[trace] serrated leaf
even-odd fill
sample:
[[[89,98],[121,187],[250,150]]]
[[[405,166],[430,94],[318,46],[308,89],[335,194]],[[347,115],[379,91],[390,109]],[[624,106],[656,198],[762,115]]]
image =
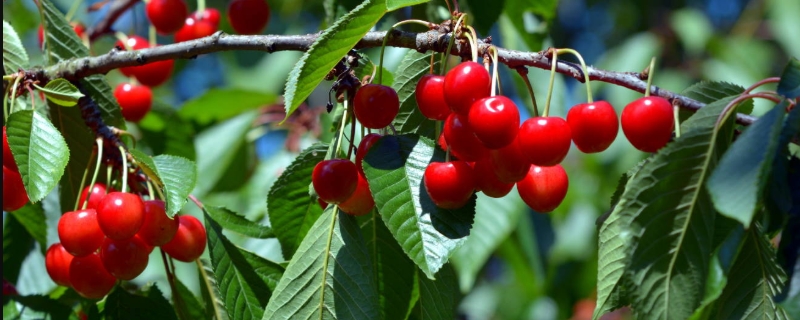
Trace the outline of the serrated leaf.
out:
[[[395,129],[398,133],[416,133],[429,138],[434,139],[436,122],[428,119],[419,111],[415,96],[416,86],[421,77],[429,73],[430,67],[430,60],[432,52],[424,53],[420,53],[414,50],[410,50],[399,64],[392,88],[396,90],[401,104],[399,111],[393,122]],[[437,58],[435,65],[433,70],[438,70],[440,64]]]
[[[200,303],[194,294],[176,277],[174,280],[176,292],[173,292],[173,299],[175,302],[175,307],[178,318],[185,320],[202,319],[206,318],[204,310]]]
[[[319,204],[309,196],[309,189],[313,169],[317,163],[323,160],[328,149],[328,144],[315,144],[300,153],[298,157],[284,171],[270,189],[267,198],[267,205],[270,222],[276,237],[281,245],[283,256],[288,259],[292,257],[313,224],[322,213]]]
[[[323,31],[311,47],[303,55],[291,72],[286,83],[285,92],[286,120],[321,82],[330,71],[361,39],[380,19],[386,11],[386,0],[366,0],[331,26]]]
[[[472,15],[471,17],[474,18],[474,25],[477,32],[482,35],[488,35],[492,27],[498,19],[505,5],[505,0],[495,1],[473,0],[467,0],[466,2]]]
[[[689,320],[702,320],[709,319],[715,308],[717,300],[722,293],[728,282],[728,276],[736,258],[740,250],[745,231],[743,227],[734,220],[720,217],[715,220],[715,242],[720,244],[715,246],[715,250],[710,259],[708,275],[706,282],[706,288],[703,299],[700,306],[692,315]]]
[[[44,198],[58,183],[62,176],[70,156],[70,152],[64,139],[59,132],[48,119],[32,110],[21,110],[10,115],[8,119],[7,128],[8,143],[12,151],[29,198],[31,202],[37,202]]]
[[[7,21],[3,20],[3,65],[5,74],[11,74],[28,68],[29,64],[29,59],[26,51],[20,40],[19,36],[13,28]]]
[[[435,274],[448,260],[453,251],[464,242],[469,234],[474,218],[475,196],[462,208],[455,210],[439,209],[431,200],[422,182],[424,172],[430,162],[444,162],[444,153],[433,144],[432,140],[415,135],[402,135],[400,136],[384,136],[372,147],[364,159],[362,165],[377,207],[386,225],[405,252],[429,278],[433,279]]]
[[[74,85],[65,79],[60,78],[58,79],[52,80],[45,85],[45,87],[41,87],[35,84],[34,85],[38,90],[44,93],[46,98],[57,105],[69,107],[75,106],[80,98],[84,96]]]
[[[505,4],[503,12],[509,19],[530,51],[535,51],[540,49],[544,40],[548,33],[548,27],[555,16],[558,4],[558,0],[510,0],[505,2]]]
[[[284,319],[288,318],[307,319],[378,319],[379,311],[378,295],[371,261],[359,229],[354,218],[338,210],[337,206],[329,206],[312,227],[291,260],[264,313],[263,319]]]
[[[274,237],[273,229],[268,226],[264,226],[252,221],[248,220],[244,217],[228,209],[220,207],[206,206],[206,210],[211,217],[225,229],[253,238],[264,239]]]
[[[17,283],[22,264],[29,253],[34,247],[34,240],[21,223],[13,215],[5,216],[3,231],[3,260],[2,269],[4,279],[13,284]]]
[[[44,253],[47,249],[47,226],[45,214],[41,203],[33,204],[34,203],[29,203],[17,210],[9,213],[15,217],[17,221],[21,224],[28,233],[40,246],[40,250]]]
[[[45,295],[30,295],[24,296],[17,295],[13,296],[10,296],[11,299],[32,310],[42,312],[50,316],[49,318],[55,320],[67,320],[72,312],[71,308]]]
[[[202,300],[203,298],[205,319],[228,320],[228,315],[225,309],[225,304],[219,291],[219,287],[216,279],[216,275],[211,266],[211,262],[201,259],[196,260],[198,268],[198,273],[201,290]]]
[[[437,275],[436,281],[418,274],[420,296],[418,309],[417,319],[439,319],[443,320],[456,319],[457,317],[455,312],[458,305],[459,295],[458,280],[454,271],[450,265],[445,265]]]
[[[233,319],[257,319],[262,317],[264,310],[284,271],[284,268],[253,253],[238,247],[231,243],[222,232],[222,227],[205,212],[205,216],[209,253],[221,296],[224,300],[228,316]]]
[[[428,2],[429,0],[386,0],[386,7],[387,11],[393,11],[400,8],[406,7]]]
[[[181,118],[195,121],[201,125],[226,120],[247,111],[260,108],[265,107],[276,102],[276,96],[273,94],[236,88],[227,88],[225,89],[213,88],[207,91],[203,94],[191,100],[187,101],[178,113]]]
[[[131,294],[121,287],[117,287],[106,297],[103,313],[105,319],[114,320],[133,319],[153,319],[176,320],[178,319],[172,307],[169,303],[163,296],[162,292],[153,284],[146,296]]]
[[[726,82],[710,81],[701,81],[684,90],[681,94],[685,96],[706,104],[711,103],[730,96],[737,96],[744,92],[745,88],[738,85]],[[741,102],[737,108],[737,112],[749,114],[753,111],[754,103],[750,100]]]
[[[197,178],[197,169],[194,162],[184,158],[170,155],[160,155],[155,157],[151,157],[137,150],[131,149],[129,152],[137,162],[142,170],[159,188],[163,188],[165,199],[165,207],[167,215],[172,217],[180,211],[186,202],[190,192],[194,189]]]
[[[796,58],[791,58],[789,62],[782,72],[781,79],[777,88],[777,93],[783,96],[791,99],[800,97],[800,61]]]

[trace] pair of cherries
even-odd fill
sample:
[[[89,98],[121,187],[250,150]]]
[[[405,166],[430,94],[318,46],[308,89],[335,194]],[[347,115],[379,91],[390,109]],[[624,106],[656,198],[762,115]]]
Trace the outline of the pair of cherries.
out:
[[[349,214],[357,216],[368,214],[376,206],[362,167],[363,158],[371,147],[380,139],[381,135],[372,133],[366,136],[361,140],[356,153],[356,162],[354,163],[348,159],[332,159],[319,162],[315,167],[312,173],[312,184],[321,202],[321,206],[326,207],[322,202],[338,205],[341,210]]]
[[[182,0],[152,0],[147,3],[146,14],[151,23],[160,34],[175,34],[176,42],[188,41],[213,34],[218,30],[220,15],[218,10],[212,8],[199,12],[195,12],[189,15],[186,3]],[[265,28],[269,20],[270,8],[265,0],[233,0],[228,4],[227,14],[230,24],[238,34],[258,34]]]

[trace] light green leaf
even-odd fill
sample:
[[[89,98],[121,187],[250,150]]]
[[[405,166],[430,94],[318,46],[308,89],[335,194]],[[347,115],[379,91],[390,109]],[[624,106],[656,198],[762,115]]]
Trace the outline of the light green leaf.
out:
[[[207,260],[199,259],[196,261],[198,268],[198,274],[201,291],[201,295],[205,306],[204,309],[205,319],[228,320],[228,315],[225,309],[225,304],[219,290],[219,286],[216,279],[216,275],[210,264]]]
[[[73,84],[62,78],[49,81],[45,87],[41,87],[35,84],[34,85],[39,91],[43,92],[48,100],[58,105],[68,107],[75,106],[80,98],[84,96]]]
[[[336,206],[329,206],[312,227],[288,265],[287,269],[265,311],[263,319],[284,319],[289,318],[308,319],[378,319],[379,311],[378,294],[370,258],[362,236],[354,218],[338,211]]]
[[[235,159],[236,151],[246,142],[246,135],[252,124],[258,116],[258,112],[250,111],[241,114],[237,116],[207,129],[199,133],[195,140],[195,149],[202,152],[202,156],[197,157],[197,172],[203,172],[198,178],[197,184],[193,193],[196,196],[201,197],[213,189],[222,178]]]
[[[3,20],[3,63],[5,70],[4,69],[5,74],[11,74],[28,68],[29,64],[29,59],[27,53],[24,48],[17,33],[7,21]]]
[[[178,113],[182,119],[193,120],[201,124],[207,124],[212,122],[223,121],[250,110],[266,107],[276,102],[276,97],[274,94],[235,88],[226,88],[224,89],[212,88],[200,96],[186,102]]]
[[[206,206],[205,209],[212,219],[221,225],[224,229],[236,232],[249,237],[263,239],[275,237],[273,231],[270,227],[261,225],[255,222],[248,220],[244,217],[228,209],[220,207]]]
[[[433,279],[435,274],[448,260],[453,251],[463,243],[468,235],[474,219],[475,196],[464,207],[456,210],[448,210],[439,208],[433,203],[424,187],[422,180],[424,172],[431,161],[444,162],[444,153],[429,139],[415,135],[402,135],[400,136],[384,136],[369,151],[362,164],[378,209],[386,225],[405,252],[429,278]]]
[[[10,115],[8,119],[7,128],[8,143],[12,151],[29,198],[31,202],[37,202],[44,198],[58,183],[62,176],[70,156],[70,152],[64,139],[59,132],[48,119],[32,110],[21,110]]]
[[[450,265],[445,265],[436,275],[437,278],[434,280],[427,278],[422,275],[418,275],[420,296],[416,317],[418,319],[439,319],[443,320],[456,319],[457,316],[455,312],[460,298],[459,295],[458,280],[454,271]]]
[[[29,203],[16,211],[10,212],[29,234],[39,245],[40,249],[43,253],[48,249],[47,244],[47,228],[46,217],[41,203]]]
[[[162,292],[154,284],[148,291],[146,296],[131,294],[121,287],[117,287],[106,297],[103,313],[105,319],[113,320],[136,319],[153,319],[178,320],[175,312],[169,302],[164,298]]]
[[[787,98],[793,99],[794,98],[800,97],[800,61],[796,57],[791,59],[782,72],[781,79],[778,85],[777,92]]]
[[[386,0],[386,5],[387,11],[393,11],[400,8],[406,7],[428,2],[429,0]]]
[[[425,53],[420,53],[414,50],[410,50],[399,64],[392,87],[398,94],[399,100],[401,104],[398,114],[394,119],[393,124],[398,133],[416,133],[429,138],[434,139],[436,122],[428,119],[419,111],[415,96],[416,86],[420,78],[429,72],[430,68],[430,64],[431,52]],[[440,64],[438,60],[434,65],[434,70],[438,70]]]
[[[321,82],[329,72],[361,39],[379,20],[386,11],[386,0],[366,0],[352,11],[338,20],[330,27],[324,30],[307,52],[305,52],[290,74],[285,87],[286,120]]]
[[[128,150],[145,174],[164,191],[166,210],[167,215],[172,217],[180,211],[186,202],[189,195],[195,185],[197,177],[197,169],[194,162],[184,158],[170,155],[160,155],[155,157],[151,157],[137,150]]]
[[[175,301],[175,309],[179,319],[185,320],[202,319],[206,318],[204,309],[194,294],[176,277],[174,279],[176,292],[173,292],[173,301]]]

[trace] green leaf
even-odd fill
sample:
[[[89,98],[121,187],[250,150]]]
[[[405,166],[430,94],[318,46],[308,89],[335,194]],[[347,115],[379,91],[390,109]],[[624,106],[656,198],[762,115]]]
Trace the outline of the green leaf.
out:
[[[222,227],[206,212],[205,217],[207,232],[208,246],[212,264],[221,295],[224,299],[227,312],[231,319],[256,319],[261,318],[268,301],[284,271],[283,267],[273,262],[267,260],[251,252],[238,247],[231,243],[222,232]]]
[[[195,121],[201,125],[226,120],[244,112],[268,106],[276,102],[276,96],[273,94],[237,88],[228,88],[222,89],[216,88],[212,88],[200,96],[186,102],[182,108],[178,112],[181,118]]]
[[[12,284],[16,284],[18,279],[22,264],[30,252],[34,247],[34,240],[30,234],[14,215],[9,215],[5,217],[3,232],[3,263],[2,265],[3,277]]]
[[[225,229],[236,232],[249,237],[263,239],[275,237],[273,231],[270,227],[261,225],[255,222],[248,220],[244,217],[228,209],[220,207],[206,206],[205,209],[211,217]]]
[[[49,318],[55,320],[68,320],[72,312],[71,308],[45,295],[32,295],[22,296],[16,295],[18,296],[10,296],[11,299],[32,310],[42,312],[50,316]]]
[[[474,0],[467,0],[466,2],[472,15],[471,17],[474,18],[474,27],[479,34],[486,36],[490,31],[492,27],[496,22],[502,12],[505,5],[505,0],[494,1]]]
[[[216,275],[209,262],[202,259],[196,260],[198,268],[198,273],[201,290],[201,295],[203,299],[205,319],[227,320],[229,319],[225,308],[225,304],[219,290],[219,286],[216,280]]]
[[[393,11],[400,8],[406,7],[428,2],[429,0],[386,0],[386,7],[387,11]]]
[[[701,81],[684,90],[681,94],[685,96],[706,104],[711,103],[730,96],[737,96],[744,92],[745,88],[738,85],[726,82],[705,81]],[[753,111],[754,103],[750,100],[741,102],[737,108],[737,112],[749,114]]]
[[[136,146],[137,148],[144,144],[150,149],[152,154],[166,154],[183,157],[193,161],[196,161],[196,153],[194,143],[195,132],[194,127],[189,121],[180,117],[174,109],[170,106],[159,104],[154,104],[153,108],[148,112],[147,116],[138,123],[139,130],[141,129],[143,137]]]
[[[795,98],[800,97],[800,61],[796,58],[792,58],[782,72],[781,79],[778,85],[777,89],[777,93],[787,98]]]
[[[64,139],[59,131],[48,119],[32,110],[22,110],[9,115],[7,126],[8,143],[12,151],[29,198],[33,202],[37,202],[44,198],[58,183],[63,174],[71,153]]]
[[[170,304],[163,296],[162,292],[154,284],[148,291],[146,296],[131,294],[121,287],[117,287],[107,296],[103,312],[104,318],[109,320],[136,319],[151,319],[178,320],[175,312]]]
[[[358,62],[358,66],[354,70],[355,74],[358,79],[362,79],[366,76],[372,76],[374,71],[375,73],[379,65],[372,61],[367,55],[361,54]],[[382,71],[382,78],[380,83],[377,82],[378,77],[376,73],[373,84],[380,84],[384,85],[391,86],[394,80],[394,76],[392,72],[388,70],[384,67],[381,67]]]
[[[748,228],[761,203],[765,187],[770,176],[774,159],[778,149],[784,147],[778,145],[778,137],[781,132],[787,104],[784,102],[774,107],[751,125],[747,127],[721,159],[717,167],[712,174],[706,186],[711,195],[716,209],[723,215],[738,221]]]
[[[548,26],[552,21],[556,14],[558,0],[506,0],[504,8],[504,13],[509,19],[527,46],[527,50],[535,51],[540,49],[544,40],[548,33]]]
[[[459,297],[459,293],[458,280],[454,271],[450,265],[445,265],[437,275],[436,280],[429,279],[420,275],[418,275],[420,296],[419,301],[417,319],[438,319],[446,320],[458,318],[455,312],[458,305]]]
[[[50,115],[52,122],[63,136],[70,151],[70,158],[59,183],[60,202],[61,212],[72,211],[80,193],[81,183],[83,175],[90,162],[96,161],[91,156],[95,145],[94,141],[95,137],[85,125],[79,108],[50,107]]]
[[[285,87],[286,120],[321,82],[329,72],[361,39],[380,19],[386,11],[386,4],[384,0],[366,0],[350,12],[338,20],[330,27],[324,30],[307,52],[305,52],[290,74]]]
[[[27,53],[24,48],[17,33],[7,21],[3,20],[3,63],[5,70],[4,69],[5,74],[11,74],[28,68],[29,64],[29,59]]]
[[[195,140],[195,149],[201,151],[203,156],[197,158],[197,172],[203,173],[198,178],[197,184],[193,193],[196,196],[201,197],[213,189],[223,177],[227,170],[235,160],[236,152],[246,142],[246,135],[259,113],[255,111],[249,111],[223,122],[218,124],[199,133]]]
[[[151,157],[137,150],[131,149],[129,152],[137,162],[143,171],[158,187],[163,188],[164,192],[167,216],[173,217],[180,211],[185,203],[197,180],[197,169],[194,162],[184,158],[170,155],[160,155],[155,157]]]
[[[74,85],[65,79],[60,78],[48,82],[45,87],[41,87],[35,84],[34,85],[39,91],[43,92],[48,100],[58,105],[68,107],[75,106],[80,98],[84,96]]]
[[[10,212],[29,234],[39,245],[40,249],[43,253],[48,249],[47,244],[47,226],[45,214],[41,203],[34,204],[30,203],[15,211]]]
[[[271,226],[281,246],[283,254],[287,259],[292,257],[313,224],[322,213],[322,210],[317,202],[309,196],[309,190],[313,169],[318,162],[323,161],[328,148],[328,144],[315,144],[300,153],[298,157],[284,171],[270,189],[267,198],[267,205]]]
[[[287,269],[265,311],[263,319],[285,319],[289,318],[306,319],[378,319],[379,311],[378,294],[370,258],[356,222],[354,218],[329,206],[312,227],[288,265]]]
[[[448,210],[439,208],[433,203],[423,185],[422,178],[425,170],[430,162],[444,162],[444,153],[429,139],[414,135],[384,136],[370,149],[362,164],[378,209],[386,225],[405,252],[429,278],[433,279],[435,274],[448,260],[453,251],[466,240],[474,219],[475,196],[464,207],[456,210]]]
[[[204,309],[194,294],[176,277],[174,279],[176,292],[173,292],[173,299],[175,302],[175,307],[178,317],[183,320],[202,319],[206,318],[205,315]]]
[[[692,315],[689,319],[694,320],[700,320],[709,319],[715,308],[717,300],[722,293],[728,282],[728,277],[735,259],[739,252],[745,232],[742,226],[734,220],[720,217],[715,220],[715,239],[715,243],[720,242],[711,256],[705,293],[701,305]]]
[[[392,88],[396,90],[401,104],[399,112],[393,122],[395,129],[400,133],[416,133],[429,138],[434,139],[436,122],[428,119],[419,111],[415,96],[416,86],[421,77],[429,73],[430,67],[430,60],[432,52],[424,53],[420,53],[414,50],[410,50],[399,64]],[[437,61],[433,68],[438,71],[440,63]]]

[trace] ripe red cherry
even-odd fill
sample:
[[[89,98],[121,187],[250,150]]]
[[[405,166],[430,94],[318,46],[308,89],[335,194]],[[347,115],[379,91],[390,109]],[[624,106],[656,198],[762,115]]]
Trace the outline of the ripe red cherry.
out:
[[[18,210],[28,203],[29,199],[23,184],[21,177],[19,173],[8,168],[4,164],[3,169],[3,211],[9,212]]]
[[[621,123],[624,134],[634,147],[642,151],[649,152],[656,152],[670,141],[674,127],[674,121],[673,108],[670,102],[666,99],[654,96],[640,98],[630,103],[624,108],[621,118]]]
[[[83,257],[75,257],[70,264],[69,272],[70,282],[74,290],[84,297],[90,299],[101,299],[111,291],[116,283],[117,279],[106,270],[98,253],[94,253]]]
[[[523,179],[528,172],[531,165],[524,154],[519,142],[521,138],[518,136],[511,144],[499,149],[490,151],[490,156],[493,169],[499,181],[506,183],[514,183]]]
[[[519,132],[520,140],[519,142],[524,154],[528,156],[528,161],[534,165],[543,166],[553,166],[561,162],[567,155],[571,142],[571,134],[570,127],[564,119],[559,117],[536,117],[527,120],[522,124]]]
[[[368,84],[363,86],[357,91],[353,101],[353,105],[355,116],[361,124],[365,127],[373,129],[380,129],[389,126],[399,112],[399,99],[395,90],[387,86],[375,84]]]
[[[218,9],[212,8],[207,8],[202,12],[196,11],[189,15],[196,19],[201,20],[205,20],[209,22],[216,27],[219,25],[220,18],[220,14]]]
[[[478,139],[467,121],[467,116],[461,115],[456,113],[452,113],[445,122],[443,131],[445,139],[451,150],[451,153],[461,160],[474,162],[488,157],[489,151]]]
[[[509,193],[514,186],[514,182],[508,183],[500,181],[494,171],[490,158],[475,162],[473,166],[476,184],[476,189],[481,191],[489,197],[498,198],[502,197]]]
[[[188,14],[187,6],[183,0],[152,0],[146,3],[146,14],[151,23],[160,34],[172,34],[179,30],[184,24],[184,20]]]
[[[466,161],[451,161],[449,162],[433,162],[429,164],[424,173],[423,181],[427,193],[431,200],[439,207],[445,209],[457,209],[462,207],[468,202],[474,191],[476,186],[473,169]]]
[[[350,198],[339,204],[341,210],[351,215],[358,216],[368,214],[375,207],[375,203],[369,188],[368,182],[363,176],[362,174],[358,174],[358,180],[356,189]]]
[[[101,183],[96,183],[92,186],[88,186],[84,188],[81,194],[79,202],[79,207],[81,207],[85,201],[91,189],[91,195],[87,204],[86,209],[97,209],[98,206],[107,193],[116,191],[112,188],[108,188],[105,184]]]
[[[550,212],[560,205],[565,197],[568,187],[568,178],[566,173],[561,165],[557,165],[549,167],[542,167],[533,165],[524,179],[517,183],[517,188],[520,195],[523,200],[529,207],[538,212],[543,213]]]
[[[437,144],[443,151],[447,151],[448,147],[448,145],[445,137],[444,132],[442,132],[437,140]]]
[[[200,257],[205,249],[206,243],[206,231],[203,225],[199,220],[192,216],[186,215],[176,216],[179,222],[178,230],[172,240],[166,244],[162,246],[163,250],[172,257],[180,261],[187,262],[191,262]]]
[[[572,139],[578,149],[585,153],[594,153],[603,151],[609,147],[616,137],[619,129],[619,122],[614,108],[607,101],[598,101],[591,103],[584,103],[573,106],[568,112],[566,120],[570,127],[571,131]]]
[[[145,86],[128,83],[121,83],[115,88],[114,95],[120,105],[122,114],[125,119],[132,122],[139,122],[150,110],[152,106],[152,92],[150,88]]]
[[[270,10],[268,3],[264,0],[234,0],[229,3],[227,14],[229,22],[235,31],[240,34],[258,34],[262,32],[269,22]]]
[[[138,50],[145,49],[150,47],[148,40],[140,36],[132,35],[127,38],[126,43],[123,43],[120,39],[116,43],[116,47],[123,51],[127,50],[127,46],[132,50]],[[139,68],[140,67],[123,67],[118,70],[124,75],[128,77],[133,77]]]
[[[170,77],[174,68],[174,60],[164,60],[153,62],[140,66],[138,66],[134,76],[141,84],[150,87],[156,87],[166,82]]]
[[[177,218],[171,219],[166,215],[164,202],[160,200],[149,200],[144,202],[144,220],[142,225],[137,234],[146,243],[151,246],[159,246],[167,243],[173,238],[179,226],[179,222]]]
[[[3,126],[3,166],[7,167],[13,171],[18,172],[18,168],[9,145],[6,130],[6,126]]]
[[[58,285],[63,286],[70,287],[69,270],[70,264],[74,257],[64,249],[60,243],[53,243],[48,249],[45,256],[45,266],[48,273],[52,280]]]
[[[125,240],[114,240],[106,238],[101,245],[100,256],[104,266],[107,271],[116,278],[122,280],[130,280],[136,277],[143,272],[147,265],[150,246],[147,245],[143,240],[135,236]]]
[[[343,202],[350,198],[357,186],[358,178],[358,171],[354,163],[349,160],[343,159],[332,159],[319,162],[315,167],[312,174],[312,184],[319,198],[328,203],[334,204],[338,204]]]
[[[374,143],[378,141],[382,136],[376,133],[372,133],[365,136],[361,141],[358,147],[356,154],[356,167],[359,173],[363,175],[364,174],[362,165],[363,159]]]
[[[218,29],[218,23],[214,23],[213,19],[219,20],[219,12],[215,9],[208,9],[201,13],[195,12],[186,18],[184,26],[179,31],[175,33],[175,42],[182,42],[196,39],[208,36],[214,34]],[[218,13],[211,13],[207,13],[212,10]]]
[[[490,95],[491,85],[491,78],[487,70],[479,63],[469,61],[460,63],[446,74],[444,82],[444,97],[452,111],[466,115],[474,102]]]
[[[433,120],[445,121],[451,112],[451,111],[444,97],[444,81],[445,77],[431,74],[426,74],[421,78],[417,84],[415,92],[415,98],[420,112],[427,118]]]
[[[61,244],[70,254],[77,257],[89,255],[97,250],[105,237],[99,225],[95,209],[87,209],[68,212],[62,215],[58,223],[58,233]]]
[[[97,218],[99,225],[106,237],[116,240],[121,240],[131,238],[138,232],[144,221],[144,206],[143,202],[139,196],[135,194],[124,192],[111,192],[104,197],[97,209]]]
[[[470,109],[468,118],[469,124],[477,138],[489,149],[499,149],[511,143],[516,137],[519,129],[520,121],[520,116],[517,107],[513,101],[503,96],[494,96],[480,99],[475,102]]]

